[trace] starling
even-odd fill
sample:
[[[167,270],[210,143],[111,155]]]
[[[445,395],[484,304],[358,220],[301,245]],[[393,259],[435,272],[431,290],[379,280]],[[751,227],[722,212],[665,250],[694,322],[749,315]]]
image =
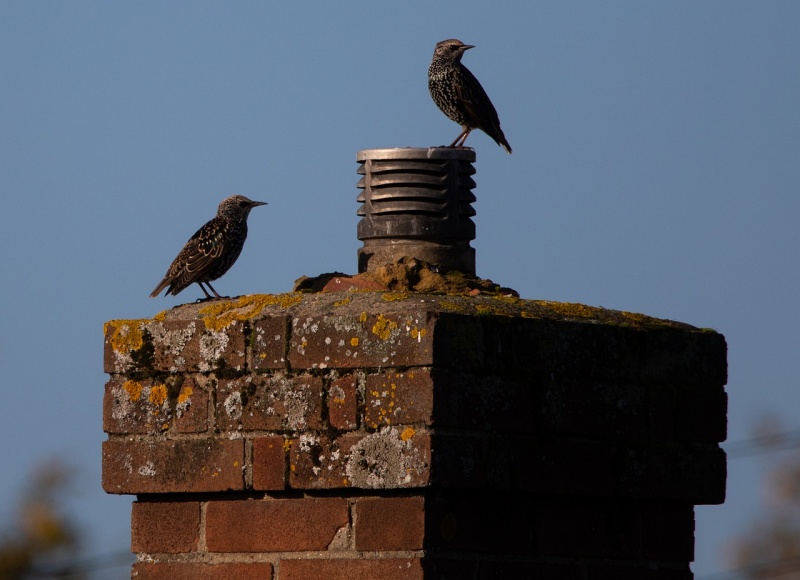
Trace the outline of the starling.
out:
[[[449,147],[463,146],[464,142],[471,131],[476,128],[481,129],[510,154],[512,151],[501,129],[497,112],[482,86],[472,73],[460,62],[465,51],[475,46],[467,45],[456,39],[448,39],[437,43],[428,72],[428,84],[430,93],[437,106],[452,120],[461,125],[462,131],[457,138]]]
[[[219,278],[227,272],[237,259],[241,252],[247,235],[247,219],[252,208],[266,203],[251,200],[241,195],[234,195],[223,200],[219,205],[216,217],[209,221],[192,236],[175,259],[163,279],[149,296],[154,298],[167,286],[165,295],[176,295],[190,285],[196,282],[206,295],[206,299],[213,298],[203,286],[204,282],[217,298],[222,298],[209,282]]]

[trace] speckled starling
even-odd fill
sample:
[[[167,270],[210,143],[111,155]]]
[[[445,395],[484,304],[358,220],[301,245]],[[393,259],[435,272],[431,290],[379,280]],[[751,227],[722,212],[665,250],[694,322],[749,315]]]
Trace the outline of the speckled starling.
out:
[[[437,43],[428,72],[428,84],[430,93],[437,106],[452,120],[461,125],[462,131],[450,147],[463,146],[464,142],[471,131],[476,128],[481,129],[509,153],[513,152],[501,129],[497,112],[482,86],[472,73],[460,62],[465,51],[475,46],[467,45],[456,39],[448,39]]]
[[[241,195],[234,195],[223,200],[218,207],[217,215],[198,230],[189,240],[172,263],[165,276],[149,296],[154,298],[167,286],[166,295],[176,295],[193,283],[197,283],[206,295],[206,299],[212,299],[204,284],[211,290],[216,298],[222,298],[209,283],[219,278],[227,272],[237,259],[241,252],[247,235],[247,219],[252,208],[266,203],[251,200]]]

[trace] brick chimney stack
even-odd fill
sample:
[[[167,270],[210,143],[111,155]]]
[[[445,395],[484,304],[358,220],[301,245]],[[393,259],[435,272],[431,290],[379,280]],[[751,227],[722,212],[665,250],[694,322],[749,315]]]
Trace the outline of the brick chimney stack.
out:
[[[150,579],[462,579],[691,580],[695,505],[723,503],[727,460],[718,444],[726,437],[726,344],[720,333],[636,314],[480,291],[476,295],[395,291],[358,291],[246,295],[235,299],[183,305],[145,319],[108,321],[105,330],[105,369],[109,376],[104,399],[103,487],[109,493],[137,495],[132,512],[133,577]],[[358,267],[368,273],[375,258],[393,260],[385,237],[375,236],[391,227],[378,221],[358,227],[364,244]],[[395,244],[434,252],[412,257],[431,263],[449,237],[432,235]],[[456,262],[469,260],[469,235],[456,238]],[[433,203],[401,197],[399,205]],[[361,202],[372,202],[366,186]]]

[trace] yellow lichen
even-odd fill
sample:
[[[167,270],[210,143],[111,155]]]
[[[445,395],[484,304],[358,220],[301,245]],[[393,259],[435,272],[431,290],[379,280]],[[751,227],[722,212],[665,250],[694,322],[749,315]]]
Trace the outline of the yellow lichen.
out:
[[[166,318],[166,314],[167,310],[160,312],[153,317],[154,320],[159,321],[164,321]]]
[[[622,315],[631,320],[637,322],[647,324],[652,324],[663,323],[663,321],[643,314],[635,313],[626,311],[622,311]]]
[[[397,323],[388,319],[381,313],[372,328],[372,333],[374,334],[383,340],[387,340],[391,334],[391,332],[397,328]]]
[[[367,319],[367,315],[366,312],[361,312],[360,316],[359,317],[359,321],[363,323],[364,321],[365,323]]]
[[[288,440],[284,440],[283,447],[284,452],[288,452],[290,450],[291,446],[291,442]]]
[[[303,296],[296,294],[289,294],[273,295],[258,294],[239,297],[236,301],[230,300],[216,302],[200,309],[199,313],[204,315],[203,320],[207,329],[215,331],[221,331],[237,320],[246,320],[254,318],[267,306],[275,305],[286,308],[301,301]]]
[[[190,397],[194,393],[191,387],[186,386],[181,389],[177,401],[180,404],[185,403]]]
[[[340,307],[345,305],[349,303],[352,299],[350,297],[346,297],[342,299],[334,302],[333,305],[335,307]]]
[[[539,304],[559,314],[567,317],[586,318],[596,318],[602,311],[602,309],[581,304],[575,303],[565,303],[549,301],[535,301]]]
[[[400,435],[400,439],[404,441],[407,441],[412,438],[415,434],[415,430],[411,427],[407,427]]]
[[[167,397],[167,389],[166,385],[162,384],[151,387],[150,392],[148,399],[154,405],[159,406],[163,404]]]
[[[427,335],[427,329],[423,328],[419,329],[415,326],[410,329],[410,334],[412,338],[419,341],[420,340]]]
[[[455,311],[460,311],[464,310],[463,306],[459,304],[449,301],[443,300],[438,303],[440,307],[446,310]]]
[[[513,296],[501,295],[497,295],[492,297],[495,300],[504,302],[509,304],[516,305],[522,305],[526,303],[523,299]]]
[[[408,297],[407,293],[395,293],[387,292],[382,294],[381,299],[385,301],[397,301],[406,299]]]
[[[488,305],[478,304],[475,306],[477,315],[506,315],[506,313],[502,310],[497,307]]]
[[[353,347],[357,347],[359,343],[359,339],[358,337],[354,337],[350,339],[350,345]]]
[[[107,337],[111,328],[113,328],[113,332],[110,337],[109,341],[114,351],[122,353],[126,353],[138,350],[143,346],[143,333],[142,328],[143,324],[149,321],[148,319],[131,319],[129,320],[113,320],[109,321],[104,324],[104,333]]]
[[[127,392],[128,396],[131,401],[137,401],[141,396],[142,390],[142,386],[139,382],[131,380],[127,380],[121,387]]]

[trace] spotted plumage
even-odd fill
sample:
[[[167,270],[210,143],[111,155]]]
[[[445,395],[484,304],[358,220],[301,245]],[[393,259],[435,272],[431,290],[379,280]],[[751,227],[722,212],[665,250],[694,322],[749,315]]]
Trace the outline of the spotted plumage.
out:
[[[501,129],[497,112],[482,86],[472,73],[460,62],[465,51],[475,46],[467,45],[456,39],[448,39],[437,43],[428,72],[428,84],[430,93],[437,106],[452,120],[461,125],[462,131],[450,147],[461,147],[471,131],[476,128],[481,129],[509,153],[513,152]]]
[[[165,276],[149,296],[156,297],[163,289],[167,288],[165,295],[176,295],[194,282],[201,287],[208,300],[213,298],[205,288],[204,283],[211,290],[216,298],[222,298],[209,283],[225,274],[235,262],[240,254],[247,236],[247,219],[252,208],[261,205],[267,205],[263,202],[253,201],[241,195],[234,195],[223,200],[218,207],[217,215],[198,230],[189,240],[172,263]]]

